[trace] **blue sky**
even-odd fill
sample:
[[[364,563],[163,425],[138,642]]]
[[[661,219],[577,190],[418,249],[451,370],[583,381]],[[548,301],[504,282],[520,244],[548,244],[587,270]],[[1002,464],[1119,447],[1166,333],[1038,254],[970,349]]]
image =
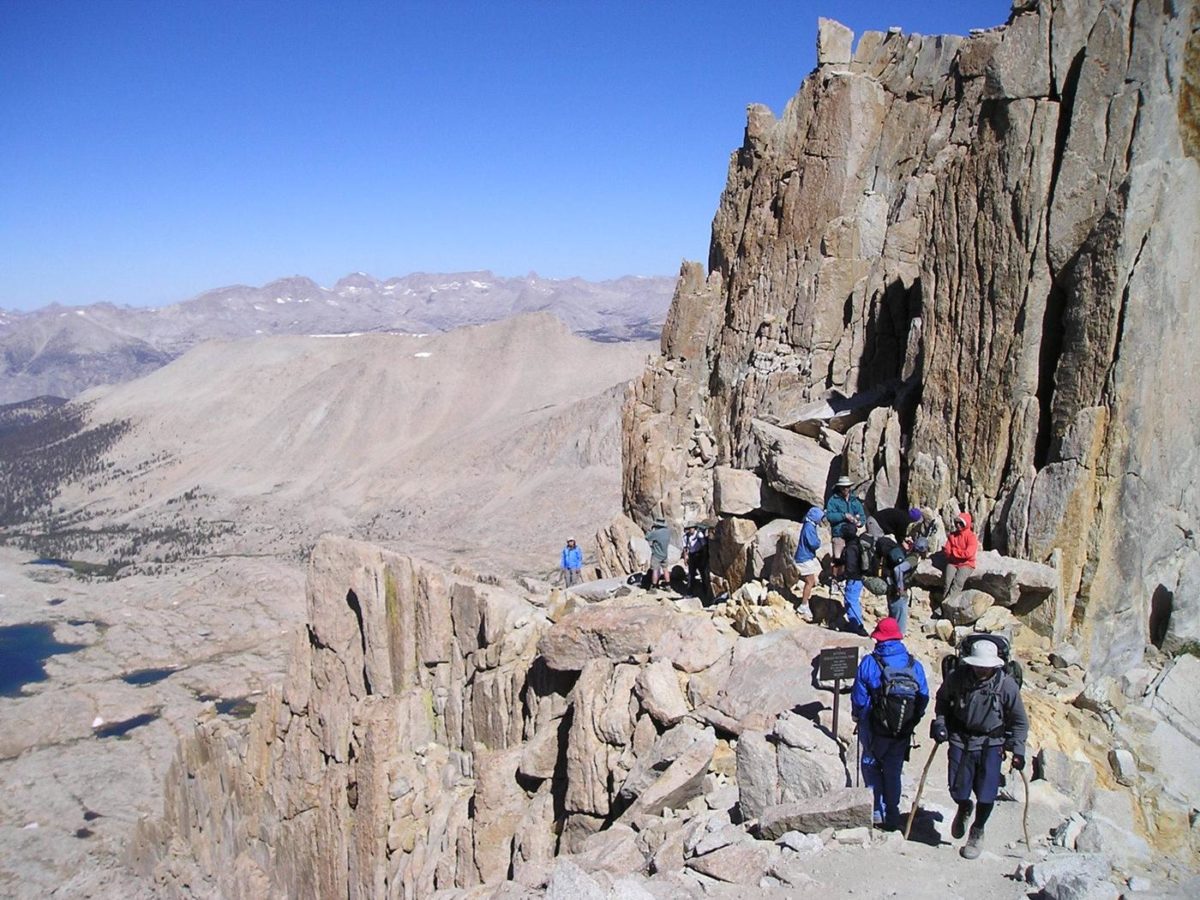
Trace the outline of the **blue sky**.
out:
[[[918,33],[957,32],[1000,24],[1008,16],[1008,0],[927,0],[921,3],[833,0],[610,2],[302,2],[193,0],[0,0],[0,308],[27,309],[53,302],[163,305],[221,285],[303,273],[326,285],[352,270],[383,276],[490,268],[499,274],[594,278],[675,273],[682,258],[706,260],[711,219],[724,183],[729,154],[741,141],[747,103],[764,102],[778,114],[814,64],[816,18],[829,15],[860,31],[897,25]]]

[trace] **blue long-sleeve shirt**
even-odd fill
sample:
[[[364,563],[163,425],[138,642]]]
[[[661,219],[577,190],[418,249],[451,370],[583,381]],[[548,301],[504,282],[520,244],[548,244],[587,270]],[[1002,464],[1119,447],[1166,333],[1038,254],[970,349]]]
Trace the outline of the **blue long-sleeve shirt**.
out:
[[[579,569],[582,567],[583,557],[582,551],[580,547],[577,546],[573,547],[564,547],[561,556],[561,567],[564,569]]]
[[[882,669],[872,653],[860,661],[851,693],[852,713],[862,729],[867,726],[872,694],[882,686]],[[904,667],[907,663],[909,652],[900,640],[878,642],[874,652],[893,667]],[[929,702],[929,690],[925,672],[920,660],[914,660],[914,672],[919,691],[915,714],[914,725],[923,717]]]

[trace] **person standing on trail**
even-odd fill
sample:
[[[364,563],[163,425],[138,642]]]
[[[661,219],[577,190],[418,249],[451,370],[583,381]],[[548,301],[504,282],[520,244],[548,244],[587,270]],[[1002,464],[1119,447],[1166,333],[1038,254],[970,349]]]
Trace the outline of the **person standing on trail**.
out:
[[[905,647],[898,623],[893,618],[883,618],[870,636],[876,641],[875,651],[860,661],[851,693],[852,715],[858,726],[858,737],[861,747],[861,768],[864,781],[874,793],[873,823],[893,831],[901,828],[900,803],[902,768],[907,759],[913,731],[929,706],[929,691],[924,667]]]
[[[853,483],[848,476],[843,475],[836,480],[834,492],[826,502],[825,514],[832,532],[832,554],[834,558],[841,557],[846,538],[842,536],[844,523],[852,523],[855,527],[855,534],[866,523],[866,514],[862,501],[851,493]]]
[[[948,742],[948,781],[950,793],[958,807],[951,828],[952,838],[963,838],[970,812],[976,812],[966,841],[959,854],[968,860],[980,856],[985,826],[991,814],[999,788],[1004,752],[1012,753],[1012,767],[1020,772],[1025,766],[1028,720],[1017,682],[1005,671],[997,645],[992,640],[978,640],[959,666],[952,671],[936,693],[935,716],[930,735],[938,743]]]
[[[809,603],[813,589],[822,570],[821,562],[816,557],[822,543],[816,526],[824,519],[825,514],[821,508],[814,506],[807,512],[800,532],[794,557],[803,585],[801,604],[798,610],[802,616],[811,617],[811,610]]]
[[[665,587],[667,583],[666,567],[670,537],[670,533],[665,518],[660,516],[654,519],[652,528],[646,533],[645,537],[650,546],[651,555],[650,566],[650,588],[657,588],[661,585]]]
[[[696,588],[696,582],[699,581],[700,595],[701,599],[706,602],[710,594],[708,563],[708,540],[703,526],[689,525],[685,528],[683,552],[687,571],[687,594],[694,595]]]
[[[565,586],[569,588],[582,582],[582,569],[583,557],[582,552],[573,538],[569,538],[561,554],[561,565],[564,575]]]
[[[943,602],[953,597],[962,590],[967,579],[974,572],[979,544],[977,535],[972,529],[973,524],[971,514],[962,511],[953,521],[953,528],[944,545],[945,565],[943,576]]]
[[[855,536],[855,527],[851,522],[842,525],[844,548],[840,558],[835,558],[835,563],[838,567],[838,577],[844,579],[845,616],[846,620],[845,630],[861,636],[867,636],[862,620],[861,597],[863,586],[863,563],[861,546]]]
[[[913,569],[914,563],[909,560],[906,549],[889,535],[883,535],[876,540],[875,547],[876,558],[880,563],[888,588],[888,602],[889,616],[897,620],[901,633],[906,633],[907,628],[909,605],[908,587],[905,580],[907,573]]]

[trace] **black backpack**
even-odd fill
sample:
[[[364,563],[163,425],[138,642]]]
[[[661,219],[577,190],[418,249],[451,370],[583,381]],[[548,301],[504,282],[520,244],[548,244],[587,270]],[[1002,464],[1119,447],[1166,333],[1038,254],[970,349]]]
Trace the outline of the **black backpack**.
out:
[[[921,691],[916,675],[916,660],[908,653],[906,666],[889,666],[877,652],[872,655],[880,669],[880,685],[871,695],[870,719],[873,731],[877,734],[892,737],[898,737],[908,734],[916,724],[917,704]]]
[[[981,640],[991,641],[996,646],[1000,659],[1004,661],[1003,669],[1016,683],[1019,689],[1023,686],[1023,670],[1019,661],[1011,658],[1011,646],[1008,639],[999,634],[978,632],[965,636],[960,644],[957,655],[948,655],[942,659],[941,668],[943,681],[947,680],[953,671],[959,668],[963,658],[970,655],[975,644]]]

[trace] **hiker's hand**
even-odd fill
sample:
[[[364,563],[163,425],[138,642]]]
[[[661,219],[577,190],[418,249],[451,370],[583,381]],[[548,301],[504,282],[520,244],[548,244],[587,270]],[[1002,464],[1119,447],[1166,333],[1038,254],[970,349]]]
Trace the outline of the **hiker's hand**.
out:
[[[1012,768],[1019,772],[1023,770],[1025,765],[1025,757],[1014,755],[1012,758]]]
[[[936,720],[931,724],[930,737],[938,744],[948,741],[949,737],[948,730],[944,722],[940,720]]]

